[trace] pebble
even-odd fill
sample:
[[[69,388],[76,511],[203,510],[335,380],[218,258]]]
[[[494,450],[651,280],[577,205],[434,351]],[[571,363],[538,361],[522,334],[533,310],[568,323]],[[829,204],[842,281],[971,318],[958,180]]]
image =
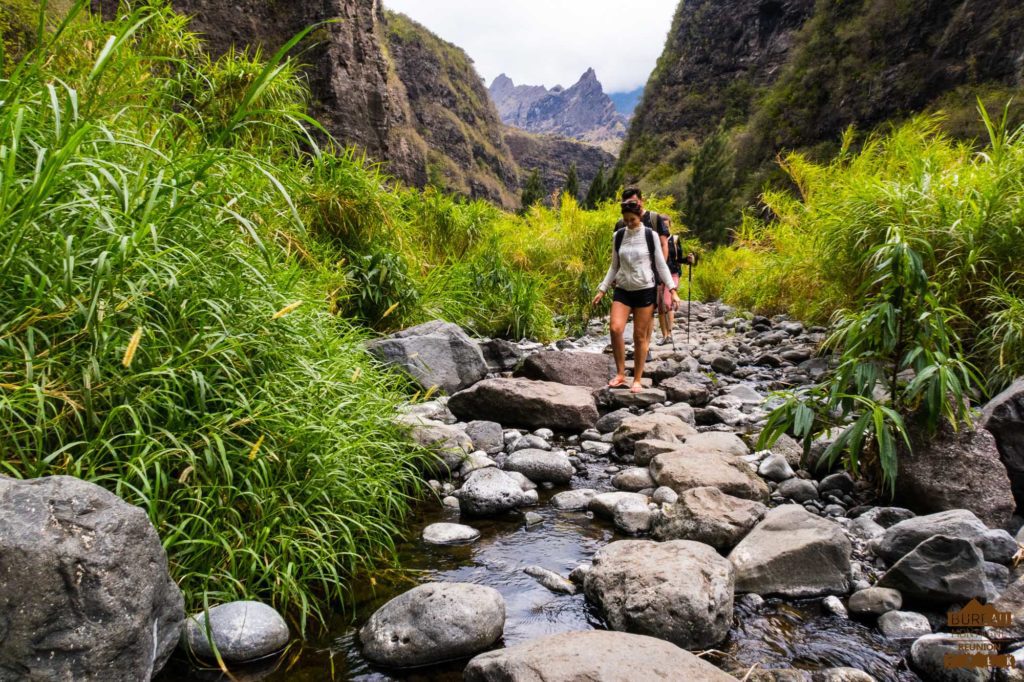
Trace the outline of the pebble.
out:
[[[524,516],[524,521],[526,526],[530,527],[544,523],[544,518],[539,514],[535,512],[527,512]]]
[[[459,500],[453,496],[447,496],[442,501],[443,506],[450,509],[459,510],[460,508]]]

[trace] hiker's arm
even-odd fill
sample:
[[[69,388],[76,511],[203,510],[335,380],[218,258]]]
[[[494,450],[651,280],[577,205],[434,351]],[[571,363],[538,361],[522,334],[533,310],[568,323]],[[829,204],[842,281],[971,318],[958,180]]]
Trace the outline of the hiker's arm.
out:
[[[664,285],[674,290],[676,286],[673,282],[673,278],[664,256],[659,250],[655,249],[655,266],[657,269],[660,280]]]
[[[667,263],[669,256],[669,244],[668,239],[664,234],[660,235],[659,234],[663,255]]]
[[[619,256],[613,245],[611,264],[604,279],[598,288],[601,293],[605,293],[615,280],[617,274],[619,269]]]

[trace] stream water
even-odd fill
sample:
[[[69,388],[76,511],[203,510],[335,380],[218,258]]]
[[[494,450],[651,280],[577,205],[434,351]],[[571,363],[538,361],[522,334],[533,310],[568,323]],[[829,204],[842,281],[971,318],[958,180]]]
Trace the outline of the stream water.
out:
[[[522,571],[525,566],[538,565],[565,575],[606,544],[620,537],[612,524],[580,512],[559,512],[546,503],[563,488],[541,491],[540,504],[532,510],[544,517],[544,523],[526,529],[521,513],[494,519],[462,519],[482,532],[481,538],[469,546],[433,547],[418,541],[422,528],[437,521],[459,521],[457,513],[445,512],[436,503],[422,506],[410,522],[410,540],[399,547],[403,571],[374,577],[375,588],[368,577],[353,612],[338,615],[324,639],[311,641],[272,664],[243,671],[233,676],[241,682],[258,680],[300,682],[347,680],[363,682],[460,680],[465,661],[400,674],[374,668],[361,656],[356,631],[380,605],[416,584],[433,581],[470,582],[494,587],[506,600],[506,622],[501,646],[509,646],[548,634],[605,627],[602,618],[585,600],[582,593],[572,596],[553,594]],[[770,599],[756,608],[737,599],[733,629],[708,660],[740,677],[754,664],[761,668],[797,668],[812,670],[828,667],[848,666],[865,670],[881,682],[909,682],[921,679],[907,669],[903,660],[909,645],[902,647],[883,637],[873,626],[826,613],[819,600],[789,601]],[[219,673],[198,670],[181,661],[173,661],[159,678],[160,682],[186,682],[223,679]],[[603,472],[612,462],[598,459],[572,480],[570,487],[611,490],[610,477]]]

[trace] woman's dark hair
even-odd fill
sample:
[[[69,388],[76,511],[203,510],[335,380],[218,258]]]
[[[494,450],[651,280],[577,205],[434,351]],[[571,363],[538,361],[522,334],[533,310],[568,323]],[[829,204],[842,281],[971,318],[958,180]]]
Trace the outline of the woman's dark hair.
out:
[[[622,214],[632,213],[642,219],[644,211],[640,207],[639,203],[634,200],[632,201],[625,201],[620,204]]]

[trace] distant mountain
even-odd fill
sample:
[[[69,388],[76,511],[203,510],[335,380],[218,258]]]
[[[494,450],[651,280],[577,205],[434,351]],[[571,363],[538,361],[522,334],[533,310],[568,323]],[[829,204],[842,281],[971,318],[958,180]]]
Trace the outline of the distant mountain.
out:
[[[510,126],[534,133],[561,135],[599,146],[613,154],[617,154],[626,133],[626,118],[618,112],[612,99],[605,93],[593,69],[588,69],[575,84],[568,88],[557,86],[549,90],[543,86],[516,85],[506,74],[500,74],[488,89],[503,122]]]
[[[644,87],[642,86],[630,92],[624,92],[610,93],[609,96],[613,102],[617,111],[625,117],[630,118],[638,105],[644,91]]]

